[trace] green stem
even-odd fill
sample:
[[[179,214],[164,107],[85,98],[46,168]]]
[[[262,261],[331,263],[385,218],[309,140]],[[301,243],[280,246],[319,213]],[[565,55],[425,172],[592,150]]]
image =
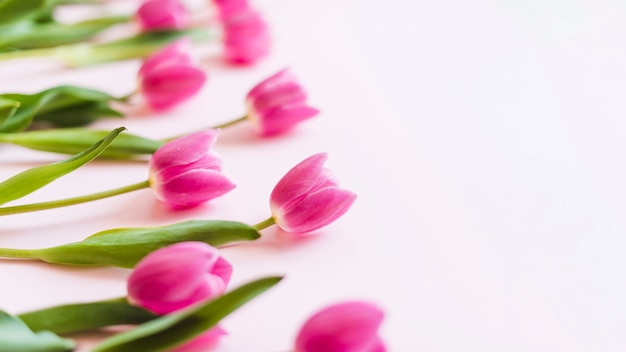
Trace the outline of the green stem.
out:
[[[161,141],[166,142],[168,142],[184,136],[193,133],[209,129],[220,129],[229,127],[237,124],[243,121],[247,120],[248,116],[244,114],[244,116],[235,119],[221,124],[205,128],[190,132],[184,134],[166,138],[161,140]]]
[[[37,211],[61,207],[83,203],[110,197],[149,187],[150,185],[149,180],[145,180],[145,181],[111,190],[95,193],[87,195],[53,201],[6,207],[0,207],[0,216]]]
[[[269,218],[253,226],[257,231],[260,231],[266,228],[275,224],[275,219],[272,217]]]
[[[7,258],[11,258],[30,259],[38,260],[39,259],[35,250],[19,249],[7,248],[0,248],[0,256]]]

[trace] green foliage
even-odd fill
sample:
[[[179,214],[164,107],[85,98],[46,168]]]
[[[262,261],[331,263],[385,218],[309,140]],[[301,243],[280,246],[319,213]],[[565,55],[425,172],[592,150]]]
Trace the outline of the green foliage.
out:
[[[269,277],[249,283],[206,303],[194,306],[181,311],[151,320],[131,330],[116,335],[104,341],[93,349],[92,352],[110,352],[149,351],[154,352],[167,351],[188,341],[215,326],[219,321],[255,297],[277,284],[283,278],[279,277]]]
[[[0,132],[19,132],[27,129],[33,121],[46,122],[58,126],[67,127],[82,126],[104,117],[119,117],[123,115],[118,111],[113,109],[108,105],[112,101],[122,101],[122,99],[114,97],[104,92],[86,88],[66,85],[54,87],[35,94],[25,94],[9,93],[0,95],[0,99],[19,102],[19,106],[13,114],[4,120],[0,127]]]
[[[20,319],[10,315],[3,311],[0,311],[0,352],[59,352],[72,351],[74,348],[74,342],[70,340],[62,338],[48,331],[42,331],[35,333]]]
[[[33,192],[59,178],[73,171],[92,160],[105,150],[113,141],[125,128],[121,127],[114,130],[109,133],[106,138],[102,140],[83,152],[63,161],[40,166],[29,169],[10,178],[0,183],[0,205],[20,198]]]

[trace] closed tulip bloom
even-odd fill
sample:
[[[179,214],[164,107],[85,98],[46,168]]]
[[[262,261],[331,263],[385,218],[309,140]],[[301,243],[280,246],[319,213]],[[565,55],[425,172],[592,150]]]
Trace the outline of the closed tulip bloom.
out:
[[[181,40],[171,44],[147,59],[141,67],[139,71],[139,90],[150,107],[157,111],[167,110],[191,98],[200,91],[207,79],[206,73],[202,70],[194,65],[193,61],[189,52],[191,46],[189,40]]]
[[[139,262],[130,276],[127,283],[128,297],[132,303],[158,314],[167,314],[223,294],[232,274],[232,265],[219,255],[217,249],[203,242],[182,242],[156,250],[145,257]]]
[[[238,12],[246,11],[250,8],[249,5],[248,0],[213,0],[212,2],[217,10],[218,14],[221,18],[225,18],[234,14]]]
[[[339,187],[338,183],[329,169],[323,167],[328,155],[324,153],[320,153],[307,158],[293,168],[277,183],[270,196],[270,205],[274,221],[279,227],[288,232],[298,233],[314,231],[333,222],[344,214],[351,207],[357,196],[352,192]]]
[[[220,196],[231,190],[236,186],[221,172],[221,158],[210,149],[217,139],[218,130],[206,130],[181,137],[165,144],[154,153],[149,163],[149,175],[150,185],[155,193],[157,198],[174,208],[188,208],[193,207]]]
[[[226,61],[236,64],[248,65],[253,64],[269,54],[271,43],[269,28],[260,14],[256,11],[250,8],[245,8],[237,11],[224,13],[222,20],[223,32],[223,48]]]
[[[141,28],[146,31],[157,30],[184,29],[188,27],[190,21],[188,12],[184,5],[178,0],[149,0],[144,2],[136,12],[136,18]]]
[[[385,352],[386,349],[378,334],[378,330],[384,318],[384,312],[374,304],[358,301],[349,301],[330,306],[315,314],[305,322],[296,338],[295,347],[295,352]]]
[[[253,88],[248,94],[246,98],[246,102],[248,110],[248,117],[257,131],[262,135],[272,135],[280,133],[290,129],[299,123],[318,114],[319,110],[307,105],[307,94],[303,87],[299,84],[294,74],[286,68],[263,81]]]

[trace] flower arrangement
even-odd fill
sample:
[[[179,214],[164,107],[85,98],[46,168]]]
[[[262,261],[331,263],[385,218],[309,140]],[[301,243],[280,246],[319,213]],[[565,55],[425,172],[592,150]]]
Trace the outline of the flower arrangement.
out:
[[[138,3],[134,13],[94,18],[67,25],[55,17],[58,9],[67,6],[103,7],[107,5],[91,0],[6,0],[0,3],[0,26],[10,34],[0,41],[0,60],[19,60],[34,56],[63,61],[67,70],[112,61],[142,59],[134,77],[115,77],[135,81],[137,89],[122,97],[95,88],[64,84],[33,93],[0,92],[0,141],[42,152],[69,154],[65,159],[33,166],[0,181],[0,216],[37,212],[91,202],[149,188],[167,213],[184,213],[210,201],[213,207],[247,181],[232,179],[225,166],[231,161],[217,153],[221,131],[242,122],[260,141],[271,141],[294,130],[306,128],[300,125],[321,112],[309,102],[307,91],[291,69],[283,69],[257,82],[241,100],[242,117],[208,126],[200,121],[197,129],[156,139],[127,132],[125,126],[107,130],[96,127],[102,118],[131,119],[134,113],[127,105],[144,104],[151,115],[173,115],[188,102],[195,99],[209,83],[209,70],[193,48],[212,31],[220,32],[221,57],[235,69],[249,69],[271,54],[271,29],[261,12],[246,0],[214,0],[206,4],[213,17],[209,24],[198,25],[188,4],[179,0],[147,0]],[[35,261],[63,266],[112,266],[126,269],[126,295],[98,301],[63,304],[11,315],[0,308],[0,351],[74,351],[78,346],[74,334],[112,328],[115,332],[97,342],[91,351],[209,351],[219,347],[220,340],[229,334],[224,318],[275,286],[289,285],[282,275],[271,275],[231,287],[231,275],[239,270],[236,261],[228,260],[224,253],[229,247],[251,245],[255,240],[268,240],[267,229],[273,226],[284,235],[307,234],[313,239],[319,229],[330,226],[350,210],[358,195],[341,185],[331,169],[324,166],[330,154],[322,152],[305,157],[278,179],[269,193],[267,219],[224,220],[188,219],[159,226],[111,228],[89,235],[82,240],[44,248],[0,248],[0,256],[15,263]],[[385,312],[376,303],[355,299],[329,305],[303,321],[286,350],[297,352],[383,352],[386,348],[379,331]],[[144,178],[118,188],[59,199],[30,203],[21,200],[71,173],[78,173],[107,158],[107,168],[144,167]],[[132,34],[111,40],[98,37],[121,25]]]

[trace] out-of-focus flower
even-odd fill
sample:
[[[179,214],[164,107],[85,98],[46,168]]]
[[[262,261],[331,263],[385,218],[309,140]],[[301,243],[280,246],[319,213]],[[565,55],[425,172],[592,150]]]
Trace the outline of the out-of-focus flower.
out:
[[[297,336],[295,344],[295,352],[385,352],[386,349],[378,334],[378,330],[384,318],[384,312],[377,306],[371,303],[359,301],[349,301],[332,305],[320,311],[308,319],[302,327]]]
[[[194,64],[190,53],[191,45],[189,40],[185,39],[174,42],[145,60],[138,73],[139,81],[139,90],[151,108],[158,111],[169,109],[189,99],[199,92],[207,79],[206,73]]]
[[[159,199],[174,208],[188,208],[196,206],[224,194],[233,189],[235,185],[225,176],[221,172],[221,158],[210,148],[215,142],[219,133],[219,130],[206,130],[181,137],[165,144],[154,153],[149,164],[150,185]]]
[[[178,0],[146,0],[139,8],[136,13],[137,20],[141,28],[146,31],[156,30],[183,29],[189,27],[189,14],[183,3]]]
[[[236,64],[248,65],[253,64],[269,54],[271,45],[271,41],[269,27],[259,12],[250,8],[241,8],[233,12],[226,12],[222,18],[223,34],[223,43],[224,57],[228,62]]]
[[[222,336],[227,334],[227,332],[219,326],[217,326],[200,335],[188,342],[182,345],[171,350],[171,352],[205,352],[216,346]]]
[[[224,293],[232,273],[232,266],[222,257],[214,247],[202,242],[181,242],[157,250],[149,254],[138,263],[127,282],[128,298],[130,302],[158,314],[167,314],[215,297]]]
[[[248,118],[251,122],[259,134],[264,135],[271,135],[280,133],[290,129],[297,124],[318,114],[319,110],[313,107],[307,106],[307,94],[303,87],[299,84],[294,74],[289,69],[284,69],[268,78],[257,85],[249,92],[246,98],[246,102],[248,113]]]
[[[356,199],[356,195],[350,191],[339,187],[338,183],[329,169],[323,167],[328,155],[324,153],[318,153],[306,159],[287,172],[274,188],[270,197],[270,204],[273,218],[276,224],[285,231],[295,233],[310,232],[332,223],[346,212]]]
[[[236,13],[239,12],[248,10],[250,8],[248,0],[213,0],[212,2],[216,9],[220,18],[224,18]]]

